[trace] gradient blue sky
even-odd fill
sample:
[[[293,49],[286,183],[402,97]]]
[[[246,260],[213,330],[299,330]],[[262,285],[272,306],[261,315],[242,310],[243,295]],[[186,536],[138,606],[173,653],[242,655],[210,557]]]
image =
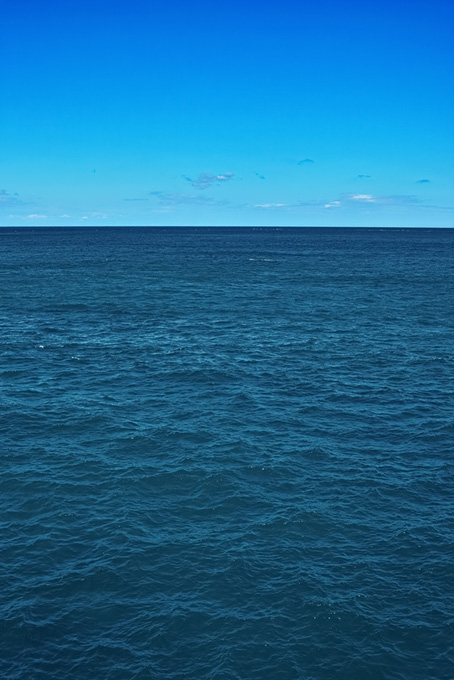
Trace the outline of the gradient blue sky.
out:
[[[2,65],[0,104],[0,225],[213,225],[454,226],[454,42],[454,4],[452,0],[359,2],[339,1],[222,2],[67,0],[3,0],[1,15],[0,61]]]

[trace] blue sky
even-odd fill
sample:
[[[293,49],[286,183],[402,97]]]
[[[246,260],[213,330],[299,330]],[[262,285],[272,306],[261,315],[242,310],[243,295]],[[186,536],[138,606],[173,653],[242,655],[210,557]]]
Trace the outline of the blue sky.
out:
[[[343,1],[217,2],[82,0],[49,1],[5,0],[2,4],[0,59],[3,66],[0,99],[0,225],[155,225],[454,226],[454,5],[451,0],[356,2]]]

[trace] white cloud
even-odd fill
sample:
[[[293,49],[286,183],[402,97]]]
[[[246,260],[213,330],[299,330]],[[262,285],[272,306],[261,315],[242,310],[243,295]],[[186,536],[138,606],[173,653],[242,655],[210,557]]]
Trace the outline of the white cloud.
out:
[[[29,219],[46,219],[47,217],[47,215],[43,214],[30,214],[26,216],[28,220]]]
[[[413,205],[419,203],[418,198],[412,195],[380,195],[358,194],[346,194],[340,198],[352,201],[356,201],[360,203],[370,203],[385,205],[393,205],[398,206]]]
[[[200,173],[198,178],[194,179],[185,176],[184,178],[194,187],[200,189],[205,189],[211,186],[216,183],[224,182],[232,180],[234,177],[233,173],[228,172],[223,174],[215,175],[208,173]]]
[[[151,191],[150,195],[156,198],[160,204],[167,207],[172,206],[188,204],[197,205],[216,205],[214,206],[228,205],[228,201],[220,201],[207,196],[198,194],[196,195],[190,195],[179,193],[169,193],[162,191]]]
[[[366,202],[376,202],[376,197],[375,199],[372,195],[366,194],[360,194],[356,195],[352,195],[350,200],[354,200]]]
[[[273,208],[286,207],[287,205],[288,204],[280,203],[267,203],[265,204],[255,204],[254,207],[257,208]]]
[[[387,205],[404,206],[418,203],[418,199],[414,196],[408,195],[382,195],[360,194],[342,194],[339,198],[339,200],[334,200],[325,204],[324,208],[329,208],[333,207],[350,205],[354,202],[359,205],[374,204],[377,206],[382,205]]]

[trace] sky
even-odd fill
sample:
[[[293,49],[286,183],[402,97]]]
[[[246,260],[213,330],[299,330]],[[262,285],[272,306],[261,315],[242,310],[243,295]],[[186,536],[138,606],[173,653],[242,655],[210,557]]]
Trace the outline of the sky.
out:
[[[0,226],[142,226],[149,225],[454,227],[454,3],[450,0],[310,1],[302,0],[259,1],[115,0],[2,0],[0,35]]]

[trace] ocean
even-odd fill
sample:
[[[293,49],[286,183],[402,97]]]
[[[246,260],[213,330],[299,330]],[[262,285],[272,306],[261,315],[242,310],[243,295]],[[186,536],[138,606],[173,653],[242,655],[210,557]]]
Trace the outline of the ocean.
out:
[[[448,680],[454,679],[454,476],[454,229],[195,228],[5,228],[0,230],[1,426],[0,524],[0,677],[5,680]]]

